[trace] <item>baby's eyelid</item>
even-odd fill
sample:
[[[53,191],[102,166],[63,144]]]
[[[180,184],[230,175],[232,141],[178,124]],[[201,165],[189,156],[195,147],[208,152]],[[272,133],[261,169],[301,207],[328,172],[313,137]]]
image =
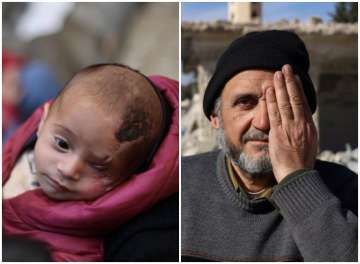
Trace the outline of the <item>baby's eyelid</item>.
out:
[[[95,162],[89,161],[90,166],[97,168],[107,168],[108,166],[108,164],[99,163]]]
[[[63,137],[58,135],[54,135],[55,140],[56,139],[59,139],[64,141],[68,141]]]
[[[100,172],[103,172],[107,170],[109,168],[105,165],[93,164],[89,165],[96,170]]]

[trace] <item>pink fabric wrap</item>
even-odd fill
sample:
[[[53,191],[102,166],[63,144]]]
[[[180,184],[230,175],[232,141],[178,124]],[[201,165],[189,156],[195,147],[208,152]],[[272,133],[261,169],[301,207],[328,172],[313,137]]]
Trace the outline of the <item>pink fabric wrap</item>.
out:
[[[78,201],[58,202],[47,198],[40,189],[29,191],[13,198],[3,200],[3,227],[6,234],[11,235],[23,235],[46,242],[51,250],[53,258],[57,261],[101,261],[103,257],[103,236],[140,213],[145,211],[161,200],[178,191],[178,151],[179,147],[178,138],[179,125],[178,82],[161,76],[150,76],[150,80],[160,89],[173,110],[170,128],[154,157],[147,171],[133,176],[130,180],[114,189],[103,196],[92,202]],[[3,185],[7,180],[24,144],[36,130],[44,108],[40,107],[32,116],[14,135],[5,147],[3,153]]]

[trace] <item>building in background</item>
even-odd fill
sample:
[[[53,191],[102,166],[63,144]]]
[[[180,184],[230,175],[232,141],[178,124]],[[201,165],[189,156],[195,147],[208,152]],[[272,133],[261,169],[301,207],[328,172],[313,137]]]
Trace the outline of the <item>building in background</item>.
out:
[[[261,23],[262,15],[262,7],[260,2],[231,2],[227,5],[229,5],[228,10],[228,20],[232,22],[234,24],[259,24]]]

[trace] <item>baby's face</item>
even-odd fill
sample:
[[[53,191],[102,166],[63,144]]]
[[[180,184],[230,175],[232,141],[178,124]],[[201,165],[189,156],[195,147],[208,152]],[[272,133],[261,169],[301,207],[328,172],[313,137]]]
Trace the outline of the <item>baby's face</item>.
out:
[[[86,100],[68,100],[62,102],[60,107],[47,114],[39,128],[37,141],[35,147],[35,160],[39,183],[43,191],[51,198],[58,200],[91,200],[95,199],[126,179],[130,173],[130,169],[137,163],[136,158],[135,143],[130,142],[120,143],[115,139],[115,132],[120,122],[102,110],[95,104]]]

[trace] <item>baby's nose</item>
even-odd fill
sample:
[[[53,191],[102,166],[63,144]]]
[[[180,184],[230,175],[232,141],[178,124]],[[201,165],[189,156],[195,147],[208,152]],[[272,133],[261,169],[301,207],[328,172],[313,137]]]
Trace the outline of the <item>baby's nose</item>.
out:
[[[62,177],[67,178],[72,180],[76,180],[76,181],[80,179],[81,171],[81,166],[82,168],[81,162],[79,159],[73,158],[71,159],[67,159],[63,161],[58,164],[58,170],[60,173]]]

